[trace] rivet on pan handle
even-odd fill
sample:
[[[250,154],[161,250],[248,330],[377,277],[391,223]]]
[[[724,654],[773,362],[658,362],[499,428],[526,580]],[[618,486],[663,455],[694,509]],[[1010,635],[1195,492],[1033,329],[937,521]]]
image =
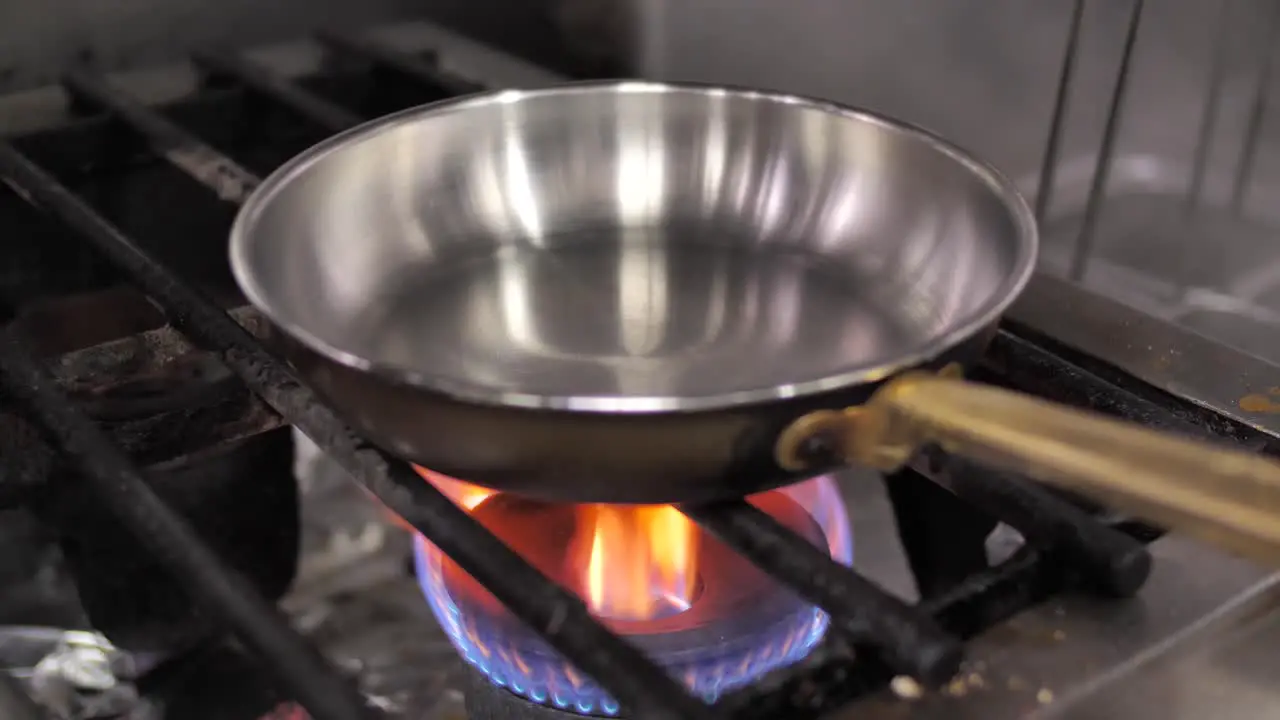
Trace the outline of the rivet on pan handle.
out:
[[[796,472],[818,467],[813,450],[819,446],[827,457],[888,471],[902,467],[923,444],[937,444],[948,452],[996,468],[1076,491],[1134,514],[1251,557],[1280,565],[1280,464],[1267,458],[1214,444],[1153,431],[1137,425],[990,386],[966,382],[949,370],[940,373],[910,372],[885,383],[863,406],[814,412],[796,420],[779,436],[774,455],[780,466]]]
[[[850,434],[851,424],[866,423],[865,407],[856,406],[840,410],[819,410],[800,417],[783,431],[775,445],[775,461],[784,469],[791,471],[803,471],[814,464],[815,455],[828,457],[834,455],[851,464],[859,464],[886,471],[896,470],[906,464],[918,448],[925,443],[926,439],[907,436],[894,438],[890,443],[887,435],[876,433],[883,441],[875,447],[866,449],[875,455],[852,459],[847,443],[858,439]],[[937,372],[937,377],[959,379],[963,378],[963,367],[958,363],[951,363]]]

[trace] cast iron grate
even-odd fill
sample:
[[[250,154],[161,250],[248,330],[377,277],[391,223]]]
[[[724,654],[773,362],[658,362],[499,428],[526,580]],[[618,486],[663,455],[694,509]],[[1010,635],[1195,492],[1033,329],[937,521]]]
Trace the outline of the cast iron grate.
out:
[[[795,717],[878,690],[895,674],[910,674],[935,685],[952,676],[961,661],[963,639],[1052,594],[1071,589],[1122,597],[1135,593],[1146,577],[1151,559],[1139,539],[1107,525],[1055,493],[933,453],[921,460],[921,472],[968,503],[1022,532],[1029,543],[1004,564],[974,572],[910,607],[846,566],[841,566],[743,501],[682,508],[691,518],[833,617],[832,640],[804,661],[708,705],[695,698],[640,652],[593,620],[580,600],[542,575],[399,460],[359,439],[259,341],[261,322],[249,308],[229,314],[18,147],[38,146],[67,166],[80,163],[67,148],[93,145],[71,131],[62,145],[51,136],[0,143],[0,179],[25,202],[67,227],[106,258],[162,310],[172,327],[196,346],[214,354],[284,421],[299,428],[375,497],[431,540],[553,646],[620,700],[627,716],[652,718]],[[319,720],[352,720],[382,715],[365,705],[355,687],[288,626],[277,611],[206,546],[182,518],[149,489],[138,466],[64,391],[16,328],[0,332],[0,378],[17,413],[42,432],[38,451],[17,462],[9,452],[0,466],[0,498],[11,504],[40,489],[53,455],[75,467],[113,517],[137,537],[185,589],[262,659],[279,683]],[[1004,328],[988,356],[990,380],[1056,393],[1060,399],[1156,425],[1202,434],[1222,432],[1172,398],[1153,393],[1015,328]],[[125,128],[132,139],[233,207],[244,200],[260,176],[181,123],[182,113],[145,105],[103,77],[77,71],[62,82],[77,107]],[[288,112],[320,137],[358,124],[363,115],[233,53],[201,53],[194,58],[214,95],[231,86]],[[347,61],[353,58],[423,87],[423,96],[439,97],[485,89],[483,84],[440,68],[431,57],[403,53],[363,39],[325,34],[320,43]],[[256,166],[285,158],[256,159]]]

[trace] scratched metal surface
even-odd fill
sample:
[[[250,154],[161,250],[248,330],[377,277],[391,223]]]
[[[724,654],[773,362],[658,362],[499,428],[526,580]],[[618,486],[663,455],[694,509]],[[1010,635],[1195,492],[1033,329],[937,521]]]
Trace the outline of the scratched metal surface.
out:
[[[1179,718],[1274,718],[1280,699],[1267,658],[1274,655],[1280,604],[1276,574],[1180,537],[1167,536],[1151,546],[1156,561],[1151,579],[1135,599],[1124,602],[1066,596],[1031,609],[979,636],[969,644],[965,668],[955,681],[938,691],[901,698],[888,690],[864,702],[830,713],[825,720],[1073,720],[1144,717]]]

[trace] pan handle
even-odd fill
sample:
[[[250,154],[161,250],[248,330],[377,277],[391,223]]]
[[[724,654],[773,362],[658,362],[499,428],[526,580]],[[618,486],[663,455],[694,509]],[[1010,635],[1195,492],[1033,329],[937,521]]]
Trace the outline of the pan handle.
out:
[[[1140,426],[986,385],[967,382],[950,373],[934,374],[914,371],[883,384],[864,406],[814,412],[800,418],[785,430],[776,445],[776,459],[785,469],[806,470],[816,441],[848,462],[890,471],[902,467],[922,445],[933,443],[948,452],[1070,490],[1257,560],[1280,566],[1280,463],[1254,454],[1146,429]]]

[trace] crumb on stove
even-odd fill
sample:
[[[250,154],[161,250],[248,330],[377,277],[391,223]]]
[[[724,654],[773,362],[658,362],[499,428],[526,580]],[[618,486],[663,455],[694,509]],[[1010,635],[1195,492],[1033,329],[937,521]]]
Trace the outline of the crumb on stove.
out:
[[[1039,703],[1043,705],[1050,704],[1054,698],[1053,692],[1047,688],[1041,688],[1037,693],[1036,698]]]
[[[891,690],[901,699],[912,700],[922,697],[923,693],[923,689],[916,680],[908,676],[904,676],[900,675],[893,678],[890,683]]]
[[[984,678],[978,672],[970,672],[952,680],[942,691],[953,697],[961,697],[967,694],[971,689],[981,689],[985,687],[986,683]]]
[[[945,693],[953,697],[960,697],[966,694],[968,689],[964,679],[962,678],[955,678],[945,687]]]
[[[1065,640],[1066,636],[1065,632],[1061,630],[1055,630],[1052,634],[1052,638],[1056,641],[1061,641]]]

